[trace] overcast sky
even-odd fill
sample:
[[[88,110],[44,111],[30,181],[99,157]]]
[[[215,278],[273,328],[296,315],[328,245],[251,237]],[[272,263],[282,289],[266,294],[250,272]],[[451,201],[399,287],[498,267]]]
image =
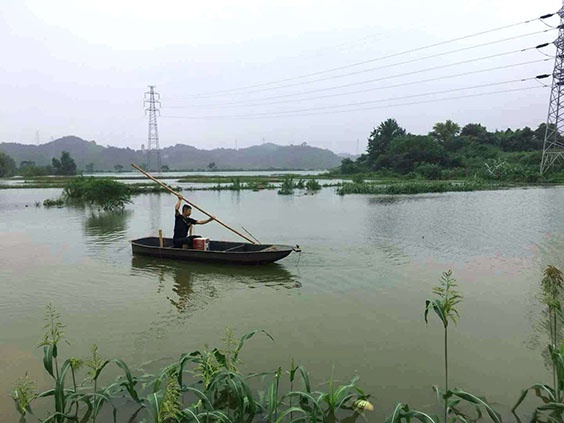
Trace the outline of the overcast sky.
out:
[[[179,143],[192,145],[200,149],[246,147],[267,142],[285,145],[305,143],[337,152],[363,153],[368,135],[382,121],[393,116],[410,133],[427,134],[435,123],[450,119],[462,125],[479,122],[491,130],[532,126],[546,121],[550,89],[530,78],[552,72],[554,45],[538,50],[535,45],[556,40],[558,16],[542,21],[535,18],[557,11],[563,4],[557,0],[426,0],[381,1],[369,0],[208,1],[177,0],[0,0],[0,93],[0,142],[43,143],[70,134],[102,144],[138,149],[147,144],[148,122],[142,101],[149,85],[155,85],[162,104],[158,125],[161,148]],[[550,86],[551,78],[542,81]]]

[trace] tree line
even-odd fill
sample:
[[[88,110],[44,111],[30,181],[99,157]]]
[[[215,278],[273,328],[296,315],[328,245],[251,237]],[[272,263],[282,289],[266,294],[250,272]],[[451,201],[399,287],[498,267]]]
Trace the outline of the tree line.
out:
[[[27,177],[50,175],[72,176],[77,174],[77,167],[75,162],[68,151],[63,151],[60,157],[61,158],[53,157],[50,165],[42,166],[35,165],[35,162],[27,161],[22,161],[18,167],[12,157],[0,151],[0,177],[9,177],[18,174]]]
[[[436,123],[427,135],[417,135],[409,133],[392,117],[380,123],[369,135],[367,151],[355,160],[347,158],[342,161],[339,172],[346,175],[362,173],[374,173],[382,175],[393,175],[431,179],[441,179],[475,177],[491,179],[533,182],[540,180],[540,166],[546,126],[544,122],[535,129],[525,127],[521,129],[490,132],[482,124],[470,123],[463,127],[450,120]],[[555,172],[564,170],[562,164],[556,163],[554,167]]]

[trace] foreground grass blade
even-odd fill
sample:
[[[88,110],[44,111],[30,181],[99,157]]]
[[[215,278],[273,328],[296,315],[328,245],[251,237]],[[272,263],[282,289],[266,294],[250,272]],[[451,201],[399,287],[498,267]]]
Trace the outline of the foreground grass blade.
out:
[[[407,404],[398,403],[395,408],[391,416],[388,417],[385,421],[385,423],[398,423],[405,422],[409,423],[412,419],[416,419],[423,423],[441,423],[437,416],[431,416],[425,413],[415,410],[411,410]]]
[[[243,335],[240,340],[238,345],[234,352],[233,361],[233,362],[237,362],[238,356],[241,350],[244,345],[245,341],[249,339],[255,335],[255,334],[260,332],[263,333],[273,341],[274,341],[274,339],[269,333],[264,330],[260,329],[262,330],[254,330]]]
[[[522,391],[520,396],[516,404],[512,407],[511,411],[514,412],[517,408],[523,401],[527,395],[530,390],[536,391],[539,396],[541,396],[540,392],[543,391],[548,395],[549,401],[554,402],[555,398],[553,389],[549,386],[544,384],[535,384]]]
[[[478,397],[472,394],[458,389],[455,389],[450,391],[451,394],[462,399],[467,402],[473,404],[478,407],[483,407],[486,411],[490,418],[494,423],[503,423],[500,414],[493,409],[485,400]]]

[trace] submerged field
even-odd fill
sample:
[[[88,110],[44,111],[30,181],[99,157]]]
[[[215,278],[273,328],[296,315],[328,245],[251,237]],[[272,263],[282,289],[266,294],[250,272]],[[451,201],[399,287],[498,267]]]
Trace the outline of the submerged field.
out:
[[[42,370],[41,352],[34,347],[40,342],[45,306],[51,302],[62,315],[70,345],[63,348],[74,356],[87,356],[94,342],[105,357],[121,357],[133,368],[154,371],[185,353],[220,343],[227,326],[241,334],[256,328],[268,330],[275,342],[263,337],[250,339],[242,354],[244,372],[274,370],[279,364],[288,369],[292,358],[312,372],[313,383],[325,388],[331,373],[341,383],[360,375],[359,385],[370,394],[375,408],[368,421],[382,421],[400,400],[420,409],[439,412],[431,385],[442,384],[442,329],[435,319],[427,327],[423,319],[424,304],[443,272],[451,268],[465,301],[460,305],[461,319],[449,332],[451,385],[484,395],[510,421],[510,410],[521,390],[535,382],[551,382],[551,376],[542,354],[547,341],[538,295],[543,268],[550,263],[564,268],[560,252],[564,246],[563,188],[558,187],[393,196],[376,195],[339,196],[330,188],[313,195],[280,196],[274,191],[191,191],[190,199],[234,227],[245,227],[261,241],[300,245],[303,251],[271,266],[238,268],[163,261],[132,257],[128,240],[164,231],[166,236],[172,233],[174,197],[165,193],[136,195],[123,212],[106,214],[79,207],[45,209],[33,203],[58,196],[61,188],[0,190],[0,231],[2,235],[0,277],[0,309],[5,317],[0,333],[0,388],[5,394],[26,371],[44,387],[48,385]],[[232,235],[216,224],[197,227],[200,233],[213,239],[232,239]],[[10,398],[3,394],[0,398],[0,416],[3,421],[17,420]],[[530,415],[534,401],[527,400],[522,415]]]

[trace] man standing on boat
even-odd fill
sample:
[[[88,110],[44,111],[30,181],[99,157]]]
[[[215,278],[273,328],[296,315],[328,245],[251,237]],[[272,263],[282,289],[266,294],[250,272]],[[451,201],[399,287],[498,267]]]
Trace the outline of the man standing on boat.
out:
[[[192,236],[192,226],[198,224],[206,224],[214,220],[214,216],[204,220],[197,220],[190,218],[192,210],[191,205],[185,204],[182,208],[182,213],[180,213],[180,208],[183,198],[183,197],[179,195],[177,204],[175,206],[175,220],[173,242],[175,248],[182,248],[183,245],[187,245],[189,249],[193,247],[192,242],[193,238],[199,237],[198,235]],[[191,236],[187,236],[189,232]]]

